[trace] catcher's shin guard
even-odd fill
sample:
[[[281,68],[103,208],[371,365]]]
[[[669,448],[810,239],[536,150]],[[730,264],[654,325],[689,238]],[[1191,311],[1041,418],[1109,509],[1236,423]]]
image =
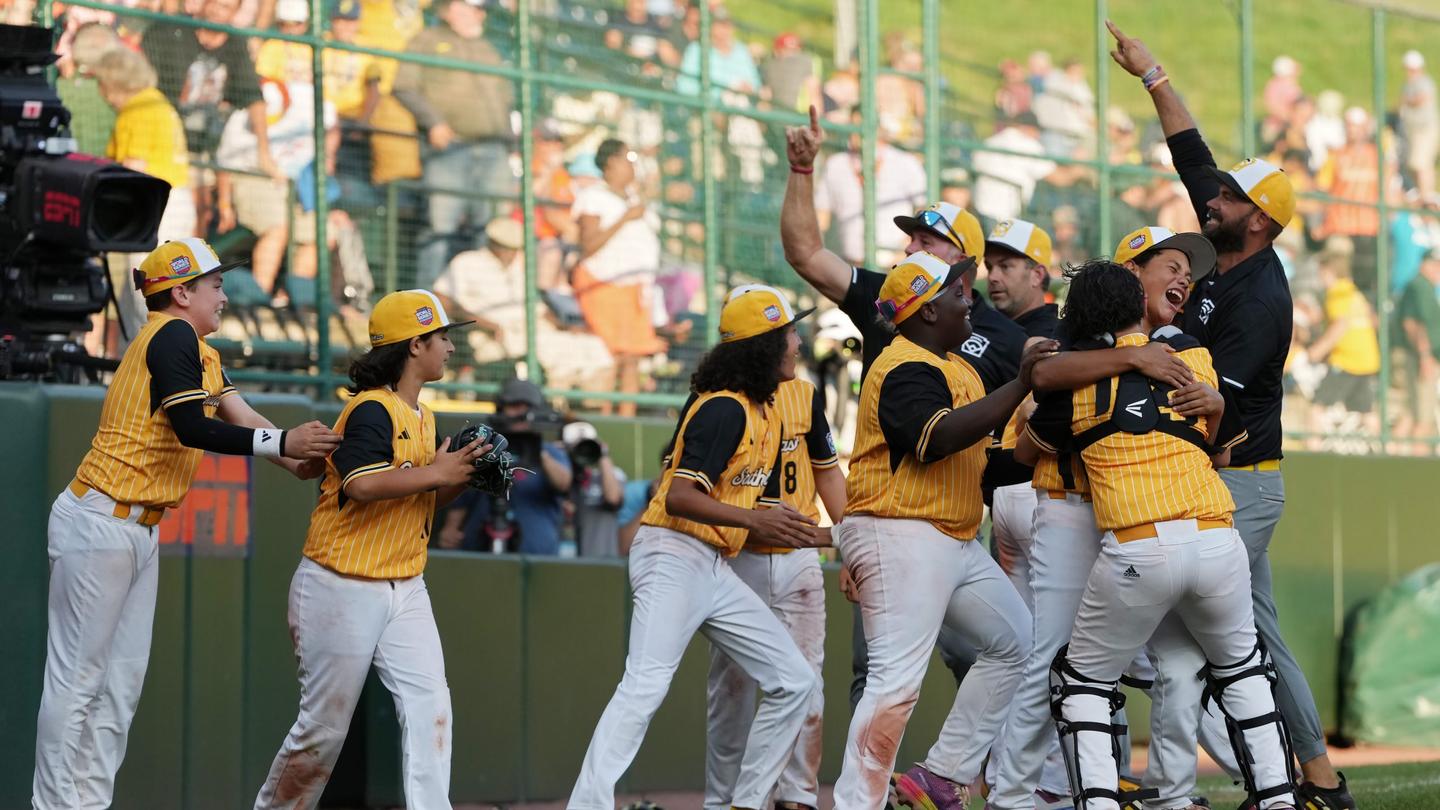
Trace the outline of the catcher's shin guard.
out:
[[[1208,664],[1205,673],[1207,683],[1203,700],[1206,705],[1213,699],[1222,712],[1247,794],[1246,806],[1261,808],[1278,803],[1287,806],[1293,803],[1296,779],[1293,751],[1288,731],[1273,698],[1278,676],[1262,644],[1258,644],[1245,659],[1230,665]]]
[[[1153,790],[1122,790],[1118,778],[1121,739],[1129,732],[1125,724],[1115,722],[1113,717],[1125,704],[1117,682],[1103,682],[1092,680],[1074,670],[1067,662],[1068,645],[1061,647],[1051,665],[1051,706],[1076,810],[1103,807],[1097,800],[1108,800],[1127,810],[1137,807],[1139,802],[1159,795]],[[1086,785],[1086,770],[1107,774],[1108,785]]]

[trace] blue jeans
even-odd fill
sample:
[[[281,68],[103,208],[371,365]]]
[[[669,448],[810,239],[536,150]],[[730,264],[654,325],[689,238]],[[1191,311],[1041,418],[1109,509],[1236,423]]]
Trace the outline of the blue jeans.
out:
[[[480,234],[496,210],[490,198],[480,199],[464,195],[512,195],[515,180],[509,165],[509,150],[502,142],[490,141],[470,144],[456,144],[443,151],[428,151],[424,161],[424,182],[429,193],[429,211],[430,225],[419,252],[415,287],[429,288],[441,274],[454,254],[477,245],[455,245],[462,226],[468,221],[471,233]]]

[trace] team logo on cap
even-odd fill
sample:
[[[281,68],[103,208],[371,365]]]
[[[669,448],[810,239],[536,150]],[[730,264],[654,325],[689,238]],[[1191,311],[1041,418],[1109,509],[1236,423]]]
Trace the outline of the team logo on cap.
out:
[[[1008,219],[997,224],[992,231],[991,236],[994,238],[999,238],[1005,236],[1011,228],[1013,223]]]
[[[910,288],[915,295],[923,295],[929,288],[931,284],[930,279],[924,275],[917,275],[910,284]]]
[[[169,262],[171,269],[177,275],[185,275],[191,272],[192,268],[192,264],[190,260],[187,256],[178,256]]]
[[[1128,242],[1128,247],[1133,250],[1139,248],[1145,244],[1147,240],[1147,235],[1143,233],[1137,235]]]
[[[766,307],[763,313],[767,320],[773,322],[777,322],[781,320],[782,315],[779,308],[775,305],[771,305]]]
[[[418,322],[423,326],[430,326],[434,321],[435,317],[434,312],[430,306],[424,306],[416,310],[415,314]]]

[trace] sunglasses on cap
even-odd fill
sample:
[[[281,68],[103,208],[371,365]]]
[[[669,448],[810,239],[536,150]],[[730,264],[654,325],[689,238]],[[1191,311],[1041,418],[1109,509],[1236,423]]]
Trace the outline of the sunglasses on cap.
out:
[[[940,230],[940,225],[947,232],[957,245],[964,251],[963,240],[954,229],[950,222],[936,210],[928,209],[917,213],[917,219],[925,226],[934,230]]]

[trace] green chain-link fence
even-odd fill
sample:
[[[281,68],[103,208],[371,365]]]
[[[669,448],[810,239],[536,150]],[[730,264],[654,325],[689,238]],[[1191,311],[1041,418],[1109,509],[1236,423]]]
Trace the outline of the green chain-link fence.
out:
[[[497,323],[472,335],[448,393],[481,398],[518,371],[572,400],[672,407],[681,400],[693,362],[711,341],[724,289],[743,280],[776,283],[814,299],[784,263],[777,221],[787,175],[782,132],[813,102],[825,113],[828,163],[815,176],[826,193],[831,246],[855,262],[883,260],[898,248],[886,210],[943,197],[976,210],[986,222],[1019,214],[1053,233],[1058,263],[1112,252],[1118,236],[1147,223],[1188,231],[1199,227],[1174,176],[1146,93],[1108,58],[1107,16],[1152,45],[1223,163],[1258,154],[1283,165],[1304,193],[1299,215],[1277,244],[1290,271],[1297,316],[1285,422],[1295,444],[1345,452],[1434,452],[1440,309],[1434,291],[1440,268],[1422,260],[1440,236],[1431,198],[1440,128],[1426,57],[1440,58],[1438,15],[1396,5],[1280,0],[1190,4],[1141,0],[1037,0],[1023,4],[964,4],[925,0],[731,0],[727,7],[673,1],[470,0],[227,0],[155,0],[121,4],[49,1],[33,15],[65,29],[60,79],[82,148],[103,153],[115,124],[92,75],[99,25],[148,56],[185,126],[200,228],[222,251],[254,257],[254,273],[229,283],[234,306],[217,340],[241,382],[325,392],[341,382],[346,358],[364,346],[366,306],[386,290],[433,282],[448,267],[453,299]],[[608,318],[606,341],[647,320],[665,341],[639,356],[633,384],[620,386],[591,327]],[[633,291],[580,312],[577,303],[602,264],[655,255]],[[624,197],[593,190],[619,184],[594,166],[595,151],[608,137],[624,141],[636,178]],[[262,94],[280,181],[266,180],[245,108]],[[642,234],[611,227],[615,209],[643,204]],[[228,49],[245,54],[260,76],[251,88],[248,72],[217,57]],[[229,175],[230,206],[210,191]],[[318,153],[320,172],[297,169]]]

